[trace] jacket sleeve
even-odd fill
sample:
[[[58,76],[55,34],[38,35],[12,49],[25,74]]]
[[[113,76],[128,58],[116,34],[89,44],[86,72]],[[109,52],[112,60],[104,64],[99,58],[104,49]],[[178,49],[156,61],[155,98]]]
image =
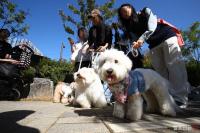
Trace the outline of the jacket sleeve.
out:
[[[93,34],[94,27],[91,27],[89,30],[88,42],[89,46],[93,46],[91,45],[95,42],[94,41],[93,37],[94,39]]]
[[[144,13],[147,18],[147,29],[139,38],[139,40],[141,40],[145,41],[149,39],[152,34],[153,34],[156,29],[157,25],[157,16],[152,13],[151,9],[147,8],[144,8],[142,12]]]
[[[111,48],[112,42],[112,30],[110,26],[107,26],[105,36],[105,40],[106,38],[105,42],[108,43],[108,48]]]

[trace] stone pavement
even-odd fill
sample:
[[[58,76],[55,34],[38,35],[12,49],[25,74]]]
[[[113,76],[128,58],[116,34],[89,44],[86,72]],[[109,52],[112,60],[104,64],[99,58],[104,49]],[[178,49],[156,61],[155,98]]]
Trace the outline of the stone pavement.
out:
[[[129,122],[131,121],[117,119],[112,117],[112,107],[108,107],[103,109],[83,109],[66,106],[62,104],[48,102],[36,101],[18,101],[14,102],[8,101],[0,101],[0,133],[108,133],[112,132],[117,133],[128,133],[133,132],[150,133],[154,132],[161,133],[168,132],[173,133],[200,132],[200,102],[193,102],[188,109],[185,109],[183,113],[179,114],[176,118],[168,117],[164,117],[159,115],[151,114],[145,114],[142,120],[135,122]]]

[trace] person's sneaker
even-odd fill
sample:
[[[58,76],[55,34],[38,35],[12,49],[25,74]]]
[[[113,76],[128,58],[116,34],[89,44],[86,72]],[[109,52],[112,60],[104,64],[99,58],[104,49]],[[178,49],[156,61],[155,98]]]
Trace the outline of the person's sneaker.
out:
[[[186,103],[181,102],[177,101],[175,101],[178,106],[183,109],[186,108],[187,108],[188,104]]]

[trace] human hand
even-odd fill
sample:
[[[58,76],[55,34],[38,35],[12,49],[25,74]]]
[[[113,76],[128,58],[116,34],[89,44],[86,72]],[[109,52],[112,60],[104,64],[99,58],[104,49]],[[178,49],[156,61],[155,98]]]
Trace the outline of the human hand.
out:
[[[105,46],[99,46],[97,50],[95,51],[99,52],[103,52],[107,49],[106,48]]]
[[[86,54],[87,53],[89,49],[89,45],[87,43],[82,49],[82,54]]]
[[[141,47],[144,42],[143,40],[138,40],[135,42],[133,42],[133,48],[137,49],[137,48]]]
[[[13,64],[17,65],[20,64],[20,61],[14,60],[10,60],[10,63]]]
[[[73,40],[70,38],[68,38],[69,43],[71,46],[75,44]]]
[[[108,43],[107,43],[103,46],[99,46],[97,50],[95,51],[100,52],[104,52],[108,46]]]

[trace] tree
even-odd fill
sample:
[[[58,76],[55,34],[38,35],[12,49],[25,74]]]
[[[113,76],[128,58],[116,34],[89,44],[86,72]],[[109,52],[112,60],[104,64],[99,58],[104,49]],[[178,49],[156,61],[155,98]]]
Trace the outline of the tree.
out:
[[[183,52],[183,54],[187,59],[192,60],[192,59],[196,61],[197,62],[199,62],[200,60],[200,22],[194,22],[188,30],[181,32],[183,33],[183,37],[185,42],[185,44],[182,50]]]
[[[17,8],[17,5],[11,2],[8,1],[10,0],[1,0],[0,3],[0,29],[8,29],[11,33],[11,37],[20,36],[27,34],[29,27],[26,23],[25,25],[24,22],[28,13],[22,10]]]
[[[115,16],[117,12],[116,12],[117,10],[113,8],[113,6],[115,2],[115,0],[111,0],[107,2],[102,5],[97,5],[95,0],[77,0],[78,6],[79,6],[78,8],[73,5],[68,3],[67,6],[68,10],[69,10],[73,13],[73,17],[74,15],[78,15],[79,17],[79,21],[76,21],[75,17],[73,18],[72,16],[68,15],[65,14],[63,10],[61,10],[59,11],[59,15],[60,15],[63,22],[63,24],[65,31],[69,34],[74,34],[74,30],[69,26],[69,22],[70,23],[74,25],[78,28],[81,27],[81,26],[86,28],[87,30],[89,27],[88,14],[94,9],[96,8],[100,10],[102,12],[104,20],[108,23],[109,23],[111,19]]]

